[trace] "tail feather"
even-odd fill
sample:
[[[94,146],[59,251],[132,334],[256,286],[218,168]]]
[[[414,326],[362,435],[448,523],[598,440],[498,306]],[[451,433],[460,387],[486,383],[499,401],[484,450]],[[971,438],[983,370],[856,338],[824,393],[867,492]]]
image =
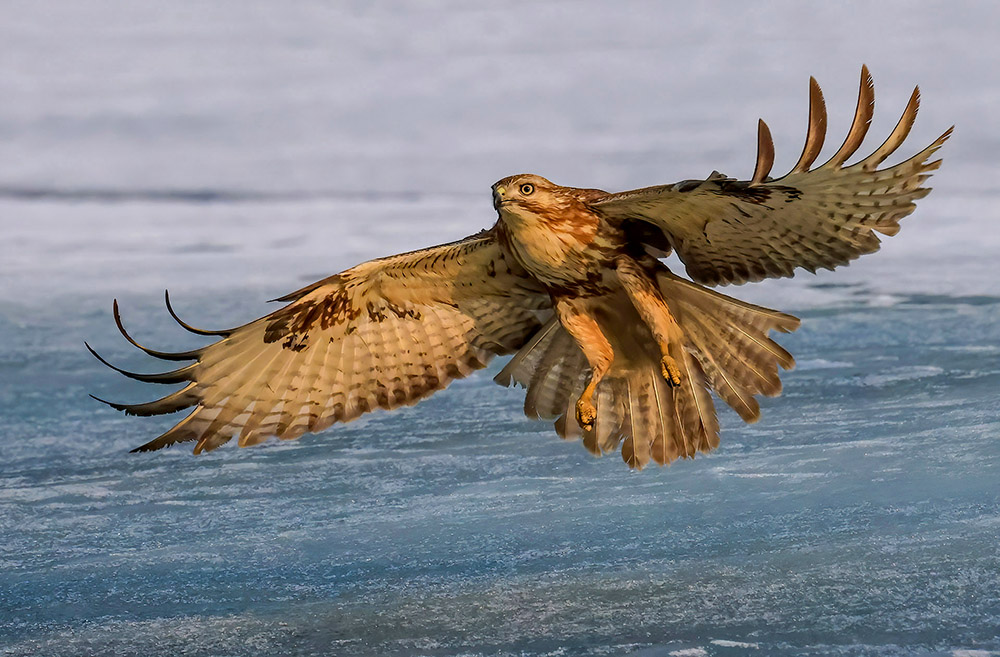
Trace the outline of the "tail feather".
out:
[[[627,411],[620,402],[621,396],[621,382],[610,380],[598,386],[595,396],[595,406],[597,410],[597,417],[593,429],[583,435],[584,445],[591,452],[597,454],[604,454],[615,450],[621,440],[623,426],[627,419]],[[575,408],[574,414],[569,417],[575,424]]]
[[[692,442],[695,451],[691,451],[686,455],[693,459],[696,451],[707,452],[719,447],[719,426],[716,415],[714,405],[704,373],[694,355],[689,351],[685,351],[685,359],[687,374],[681,386],[680,407],[689,405],[693,408],[688,412],[689,420],[684,432],[695,436]]]
[[[672,393],[665,381],[655,372],[650,372],[649,377],[654,390],[651,412],[655,412],[661,432],[652,434],[650,449],[651,458],[659,465],[665,465],[677,459],[681,455],[678,443],[672,438],[679,433],[679,427],[673,410]]]
[[[552,420],[558,417],[565,409],[566,391],[575,389],[581,373],[586,367],[586,361],[580,349],[566,331],[554,332],[543,347],[543,354],[529,383],[525,401],[525,414],[532,418]]]
[[[556,332],[563,330],[557,319],[553,317],[549,322],[540,329],[536,333],[512,358],[494,379],[497,384],[508,387],[515,383],[527,387],[531,380],[533,375],[545,353],[546,348]]]
[[[543,409],[547,397],[551,396],[553,383],[560,379],[559,372],[562,368],[562,360],[557,358],[558,355],[552,347],[554,343],[550,342],[540,358],[534,373],[527,385],[527,391],[525,396],[524,409],[525,415],[533,419],[547,419],[544,412],[539,413],[539,399],[542,398]]]
[[[522,348],[494,378],[494,382],[508,387],[515,383],[527,388],[525,403],[525,414],[534,419],[555,419],[556,432],[565,439],[576,439],[582,434],[575,421],[575,401],[584,388],[589,371],[582,351],[554,317]]]
[[[736,352],[727,341],[709,326],[704,325],[699,316],[689,317],[685,325],[687,338],[697,347],[697,357],[707,378],[719,396],[747,422],[756,421],[759,417],[759,405],[753,394],[765,390],[769,393],[774,390],[780,391],[780,378],[775,385],[769,374],[740,361]],[[764,387],[749,378],[745,369],[757,375]],[[708,348],[712,343],[720,348],[714,353]],[[773,379],[777,379],[776,370]]]
[[[758,349],[759,339],[769,340],[763,334],[741,327],[740,332],[721,330],[712,324],[708,316],[702,313],[694,314],[688,313],[686,317],[687,334],[692,342],[696,342],[698,355],[727,371],[739,384],[750,389],[751,394],[761,393],[773,396],[781,392],[781,384],[776,361],[771,351]]]
[[[626,436],[622,446],[622,459],[632,468],[641,469],[651,460],[650,439],[658,430],[662,434],[662,427],[652,427],[654,418],[647,412],[652,406],[651,396],[656,392],[651,387],[648,380],[634,380],[630,378],[626,382],[625,388],[626,392],[624,404],[627,427]]]

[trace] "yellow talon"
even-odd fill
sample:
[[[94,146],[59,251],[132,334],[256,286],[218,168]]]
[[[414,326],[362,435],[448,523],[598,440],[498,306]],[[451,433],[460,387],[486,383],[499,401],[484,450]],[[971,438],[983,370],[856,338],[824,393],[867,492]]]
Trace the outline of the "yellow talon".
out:
[[[662,374],[667,383],[672,387],[678,387],[681,383],[681,372],[679,366],[673,358],[669,356],[663,356],[661,363],[661,368]]]
[[[576,405],[576,418],[580,426],[584,431],[588,432],[593,429],[597,413],[596,408],[587,400],[580,398]]]

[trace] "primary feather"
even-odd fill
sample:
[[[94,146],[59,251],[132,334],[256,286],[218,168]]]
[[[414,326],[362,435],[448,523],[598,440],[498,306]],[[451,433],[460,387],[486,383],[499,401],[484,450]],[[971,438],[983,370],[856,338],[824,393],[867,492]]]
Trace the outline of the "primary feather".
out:
[[[828,162],[809,171],[823,144],[827,118],[819,86],[812,79],[809,130],[801,159],[786,176],[775,179],[765,178],[774,154],[766,126],[762,127],[757,172],[751,181],[738,181],[717,174],[703,181],[691,181],[606,195],[590,204],[597,212],[615,222],[640,221],[660,230],[684,263],[692,280],[706,285],[737,284],[773,277],[790,277],[798,267],[814,272],[820,268],[832,269],[879,248],[877,233],[893,236],[899,229],[899,221],[915,209],[914,202],[930,193],[923,184],[941,162],[929,160],[951,135],[951,128],[918,154],[895,166],[880,170],[876,168],[903,143],[914,121],[919,104],[919,91],[915,89],[897,126],[884,143],[869,156],[848,167],[842,166],[860,147],[872,118],[874,91],[868,70],[864,68],[855,119],[842,146]]]

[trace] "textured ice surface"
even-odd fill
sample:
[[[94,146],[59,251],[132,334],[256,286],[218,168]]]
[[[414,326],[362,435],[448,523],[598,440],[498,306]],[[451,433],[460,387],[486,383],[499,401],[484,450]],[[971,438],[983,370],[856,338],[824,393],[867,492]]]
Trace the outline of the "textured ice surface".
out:
[[[996,10],[958,3],[668,5],[639,3],[347,5],[221,2],[191,6],[38,2],[13,4],[0,26],[0,652],[13,655],[744,655],[1000,655],[1000,303],[996,260],[999,251]],[[890,130],[916,81],[925,92],[914,147],[956,122],[933,193],[880,253],[835,272],[725,291],[801,315],[804,327],[781,340],[799,359],[780,398],[763,402],[763,420],[749,427],[725,410],[722,448],[708,457],[633,474],[614,456],[598,460],[521,415],[521,393],[496,387],[485,372],[412,409],[382,414],[291,443],[193,457],[184,448],[148,455],[126,454],[172,421],[120,417],[85,394],[130,401],[149,398],[154,390],[116,377],[85,353],[83,339],[130,370],[154,367],[116,336],[109,308],[115,296],[135,337],[156,347],[194,347],[161,309],[160,289],[170,287],[179,311],[195,325],[232,326],[263,313],[265,300],[370,257],[461,237],[493,222],[487,186],[513,171],[535,171],[562,183],[620,189],[706,175],[715,168],[744,178],[752,172],[757,115],[769,121],[778,147],[777,172],[796,161],[805,127],[807,78],[816,74],[827,93],[833,149],[850,121],[861,62],[873,69],[878,100],[871,147]]]

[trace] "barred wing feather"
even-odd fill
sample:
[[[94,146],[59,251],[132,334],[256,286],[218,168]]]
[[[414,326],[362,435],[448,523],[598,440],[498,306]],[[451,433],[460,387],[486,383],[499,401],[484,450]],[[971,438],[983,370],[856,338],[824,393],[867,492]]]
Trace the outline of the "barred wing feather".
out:
[[[220,340],[204,348],[182,353],[160,352],[142,347],[125,332],[115,305],[115,318],[125,338],[146,352],[163,359],[196,361],[169,373],[147,375],[117,370],[140,381],[187,384],[180,390],[148,404],[109,404],[132,415],[156,415],[192,408],[191,412],[167,432],[134,451],[149,451],[186,441],[196,441],[195,453],[211,450],[236,437],[241,447],[256,444],[271,436],[290,439],[356,418],[367,411],[411,405],[487,364],[494,355],[517,351],[551,315],[549,297],[515,264],[506,259],[489,231],[458,242],[368,262],[278,299],[291,303],[265,317],[230,331],[210,332],[182,326],[204,335],[218,335]]]
[[[814,272],[819,268],[832,269],[879,248],[880,242],[876,232],[891,236],[900,230],[898,221],[915,210],[914,202],[931,191],[922,185],[941,162],[929,160],[951,134],[951,128],[926,148],[904,162],[884,169],[877,168],[904,142],[915,120],[919,103],[919,89],[915,89],[902,116],[892,133],[871,155],[848,167],[843,165],[860,147],[873,116],[874,88],[867,67],[862,69],[860,94],[854,121],[845,142],[829,162],[810,170],[825,140],[826,114],[822,93],[814,78],[810,82],[810,118],[805,147],[798,162],[788,174],[775,180],[768,177],[775,154],[769,130],[762,120],[759,125],[757,166],[751,181],[738,181],[716,173],[703,181],[691,181],[612,194],[590,203],[597,212],[628,227],[638,224],[660,229],[680,258],[692,280],[707,285],[740,284],[772,277],[791,277],[798,267]],[[636,232],[638,242],[649,238]]]

